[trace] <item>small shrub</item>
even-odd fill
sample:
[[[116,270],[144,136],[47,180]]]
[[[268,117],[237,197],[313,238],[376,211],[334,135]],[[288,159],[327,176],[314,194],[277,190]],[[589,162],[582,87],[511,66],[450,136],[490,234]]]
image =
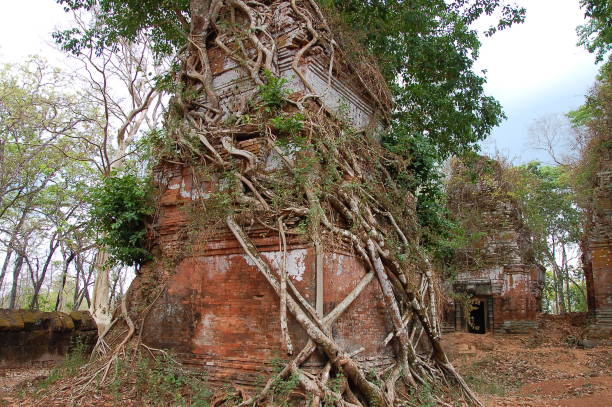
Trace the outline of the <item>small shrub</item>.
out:
[[[264,76],[266,80],[265,84],[258,87],[258,95],[261,102],[266,113],[269,113],[279,109],[286,103],[285,98],[292,92],[288,89],[284,88],[284,86],[287,82],[286,78],[277,77],[269,70],[264,71]]]
[[[284,115],[273,117],[270,121],[271,126],[281,133],[285,135],[295,135],[299,133],[303,128],[304,115],[300,114],[293,115]]]
[[[421,407],[436,407],[438,404],[434,396],[434,393],[429,383],[425,382],[422,386],[417,389],[412,389],[409,394],[407,398],[408,404],[403,404],[401,405],[410,406],[417,405]]]
[[[177,157],[180,153],[180,149],[176,141],[170,136],[166,130],[162,129],[153,129],[140,139],[135,149],[138,155],[138,159],[148,162],[151,164],[164,158],[172,158]]]
[[[272,372],[274,376],[274,380],[271,389],[274,399],[274,405],[285,407],[288,406],[289,398],[290,393],[299,386],[299,378],[298,374],[294,372],[287,378],[283,379],[279,374],[284,367],[285,363],[282,359],[276,357],[271,360]]]
[[[128,266],[140,265],[150,259],[150,252],[145,248],[146,226],[145,219],[154,213],[152,202],[152,187],[148,179],[142,179],[131,173],[121,175],[115,174],[103,178],[99,185],[90,190],[89,199],[92,207],[91,214],[94,222],[101,232],[99,243],[103,245],[109,253],[111,265],[122,264]]]
[[[335,393],[340,393],[344,379],[344,375],[339,374],[335,377],[330,379],[328,385],[331,390]],[[323,401],[323,407],[332,407],[337,405],[339,400],[335,396],[330,394],[326,394]]]

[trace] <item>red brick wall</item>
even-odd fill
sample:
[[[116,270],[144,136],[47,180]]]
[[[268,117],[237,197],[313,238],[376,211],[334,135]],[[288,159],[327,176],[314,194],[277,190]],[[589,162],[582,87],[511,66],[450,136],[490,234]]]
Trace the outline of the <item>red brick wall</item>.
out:
[[[288,358],[281,350],[279,314],[279,298],[259,271],[252,265],[233,236],[223,227],[214,233],[204,230],[201,239],[189,240],[181,230],[187,224],[188,215],[183,204],[190,201],[188,196],[191,189],[189,169],[174,167],[157,174],[162,190],[160,213],[156,226],[156,245],[157,261],[143,267],[133,287],[134,296],[146,280],[165,273],[170,275],[166,292],[155,304],[146,320],[143,340],[151,346],[174,349],[185,363],[207,369],[211,382],[225,381],[248,386],[255,385],[274,357]],[[393,354],[390,346],[383,348],[380,344],[391,330],[392,326],[385,307],[378,282],[374,279],[332,327],[333,336],[348,352],[365,347],[357,357],[365,363],[386,364],[391,362]],[[338,249],[324,254],[324,313],[329,312],[354,288],[366,273],[361,262],[350,253]],[[315,260],[314,249],[294,236],[288,243],[288,267],[290,279],[306,299],[314,306],[316,285]],[[275,271],[279,245],[277,233],[258,228],[246,228],[252,240]],[[296,354],[306,344],[308,337],[299,324],[291,317],[289,321],[290,334]],[[174,266],[163,261],[186,246],[191,247]],[[308,363],[320,365],[320,356],[315,355]]]
[[[595,306],[596,310],[612,308],[612,246],[600,246],[592,249],[591,253],[592,259],[592,265],[593,279],[595,282],[593,289]]]

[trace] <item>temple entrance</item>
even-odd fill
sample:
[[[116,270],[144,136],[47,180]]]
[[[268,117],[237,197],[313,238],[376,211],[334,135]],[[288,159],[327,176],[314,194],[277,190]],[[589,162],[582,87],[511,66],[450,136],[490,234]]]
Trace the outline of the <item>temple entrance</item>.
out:
[[[470,312],[470,319],[471,323],[468,326],[468,332],[473,333],[480,334],[484,334],[486,331],[486,324],[485,301],[476,301],[471,305],[475,308]]]

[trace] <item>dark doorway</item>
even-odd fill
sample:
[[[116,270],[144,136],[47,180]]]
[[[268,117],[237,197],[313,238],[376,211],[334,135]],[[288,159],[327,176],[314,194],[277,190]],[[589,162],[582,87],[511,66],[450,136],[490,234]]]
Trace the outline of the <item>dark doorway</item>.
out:
[[[485,332],[485,325],[486,321],[485,314],[485,306],[484,301],[478,301],[471,304],[474,308],[470,313],[471,324],[469,324],[468,329],[469,333],[484,334]]]

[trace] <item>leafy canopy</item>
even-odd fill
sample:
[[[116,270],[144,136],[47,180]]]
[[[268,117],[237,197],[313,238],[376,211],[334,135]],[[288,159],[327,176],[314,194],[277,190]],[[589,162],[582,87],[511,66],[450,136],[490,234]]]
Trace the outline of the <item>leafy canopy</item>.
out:
[[[483,87],[486,79],[473,71],[473,65],[478,56],[480,44],[477,32],[469,26],[481,16],[492,14],[501,8],[502,16],[497,25],[486,32],[490,35],[513,24],[523,21],[525,10],[504,5],[498,0],[455,1],[433,0],[373,0],[365,2],[360,0],[322,0],[323,4],[332,10],[369,51],[374,55],[383,74],[392,88],[396,105],[396,117],[401,124],[403,137],[423,136],[430,141],[440,159],[474,149],[475,143],[485,138],[504,117],[499,103],[493,98],[485,95]]]
[[[120,40],[135,40],[140,34],[144,34],[151,39],[153,51],[159,56],[170,55],[185,43],[188,29],[188,16],[189,0],[56,0],[57,3],[63,6],[66,12],[77,12],[82,11],[93,12],[94,18],[89,27],[83,30],[77,27],[53,33],[53,38],[64,49],[76,54],[91,48],[99,54],[104,49],[112,49]]]
[[[373,0],[365,2],[360,0],[320,0],[323,5],[341,20],[333,26],[344,25],[375,58],[393,93],[395,105],[394,115],[389,131],[383,136],[383,143],[389,150],[407,159],[410,166],[393,171],[404,186],[417,195],[417,211],[420,223],[424,228],[426,241],[442,243],[452,229],[443,203],[442,178],[439,169],[442,162],[452,155],[464,155],[478,150],[477,143],[485,138],[505,118],[500,103],[484,93],[485,77],[472,69],[480,47],[478,32],[469,26],[480,17],[501,11],[501,16],[497,24],[486,31],[487,36],[524,20],[525,10],[507,5],[498,0],[458,0],[454,1],[434,0]]]
[[[596,61],[599,62],[603,61],[605,57],[612,49],[612,1],[608,0],[580,0],[580,6],[584,11],[586,20],[585,24],[578,26],[577,31],[579,38],[579,45],[583,46],[590,52],[596,54]]]
[[[320,4],[349,29],[376,59],[395,96],[397,118],[409,132],[409,136],[421,135],[429,140],[441,159],[475,148],[475,143],[485,138],[504,117],[499,102],[484,93],[485,78],[472,70],[480,45],[477,32],[469,26],[481,16],[501,12],[499,23],[487,30],[487,35],[524,20],[525,9],[505,5],[501,0],[369,0],[317,0]],[[189,0],[55,0],[68,11],[95,10],[95,19],[86,31],[76,28],[54,33],[55,40],[66,50],[77,53],[87,48],[99,50],[111,47],[121,39],[133,40],[142,32],[149,36],[156,52],[168,55],[185,45],[189,18]]]
[[[557,166],[546,166],[536,162],[532,162],[514,168],[513,185],[513,194],[520,204],[523,211],[524,218],[532,234],[536,250],[548,250],[550,240],[554,236],[554,240],[568,244],[579,242],[581,234],[581,215],[580,210],[576,204],[574,193],[571,188],[570,179],[571,175],[565,168]],[[547,258],[540,258],[539,262],[546,263]]]

